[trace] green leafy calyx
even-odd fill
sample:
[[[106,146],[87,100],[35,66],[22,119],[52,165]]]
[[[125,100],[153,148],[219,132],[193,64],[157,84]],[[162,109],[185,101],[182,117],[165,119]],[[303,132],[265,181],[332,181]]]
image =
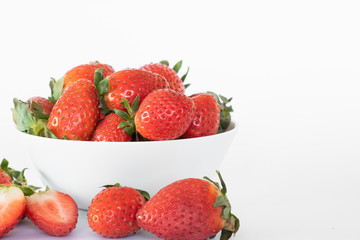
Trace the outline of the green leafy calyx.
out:
[[[221,234],[220,240],[227,240],[231,238],[231,236],[237,232],[240,226],[240,224],[239,220],[235,215],[231,213],[231,205],[229,200],[226,194],[227,192],[227,188],[225,183],[219,171],[217,170],[216,172],[220,180],[221,185],[221,187],[219,183],[212,180],[207,177],[203,177],[212,183],[220,190],[221,194],[222,195],[218,196],[213,206],[216,207],[223,207],[222,214],[222,218],[226,220],[226,222]]]
[[[44,133],[47,122],[47,119],[38,118],[36,113],[33,113],[30,109],[30,103],[24,102],[15,98],[13,100],[14,104],[14,108],[11,109],[13,117],[13,121],[14,121],[17,127],[17,129],[23,132],[33,135],[40,136],[44,136]]]
[[[58,102],[57,101],[60,97],[62,95],[63,89],[64,78],[63,77],[57,80],[57,81],[53,78],[52,77],[49,86],[50,84],[51,93],[51,97],[50,95],[49,100],[53,102],[54,103]]]

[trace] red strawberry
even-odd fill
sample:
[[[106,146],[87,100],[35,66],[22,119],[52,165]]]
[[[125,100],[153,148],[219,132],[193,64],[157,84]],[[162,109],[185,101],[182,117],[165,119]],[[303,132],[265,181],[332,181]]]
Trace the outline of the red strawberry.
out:
[[[78,216],[78,209],[77,205],[73,199],[68,195],[57,191],[51,190],[47,190],[45,191],[41,191],[30,196],[26,198],[26,209],[25,213],[28,218],[39,228],[46,233],[50,235],[57,236],[64,236],[68,234],[76,227]]]
[[[30,105],[30,111],[34,112],[38,111],[41,114],[49,116],[54,105],[55,104],[48,99],[42,97],[38,97],[38,96],[36,97],[32,97],[27,101]]]
[[[119,71],[102,80],[99,84],[106,83],[106,91],[99,90],[99,95],[104,95],[104,99],[108,108],[113,109],[125,110],[122,104],[123,98],[129,101],[130,106],[135,99],[138,94],[140,98],[140,103],[148,94],[157,89],[169,88],[167,81],[160,75],[149,72],[143,70],[133,69],[126,70]],[[98,90],[101,88],[96,83]]]
[[[148,231],[163,239],[174,240],[202,240],[216,235],[220,230],[224,229],[222,233],[221,239],[228,239],[239,229],[239,221],[231,212],[231,207],[226,195],[226,187],[219,173],[218,173],[223,187],[221,190],[218,183],[206,181],[206,180],[191,178],[177,181],[163,188],[140,209],[137,214],[137,218],[139,226]]]
[[[131,141],[131,136],[124,131],[123,129],[119,127],[120,123],[124,121],[125,120],[114,113],[110,113],[112,114],[107,115],[98,125],[96,128],[91,140],[93,141],[97,141],[118,142],[124,142]]]
[[[88,224],[93,231],[102,236],[112,238],[118,238],[127,236],[134,233],[140,229],[136,221],[136,214],[139,208],[145,204],[146,200],[138,190],[128,187],[122,187],[118,184],[111,186],[105,186],[107,188],[99,192],[93,199],[88,210]]]
[[[11,178],[6,172],[1,169],[0,170],[0,186],[1,184],[4,185],[12,185],[13,183],[12,179]]]
[[[219,105],[215,97],[210,94],[204,94],[197,94],[190,97],[194,101],[195,107],[195,116],[190,126],[182,137],[186,138],[191,138],[211,135],[216,134],[218,130],[220,121],[220,110]]]
[[[63,90],[64,91],[70,87],[73,83],[80,79],[87,79],[91,81],[92,83],[94,80],[95,69],[102,68],[105,77],[115,72],[113,68],[111,66],[106,64],[102,64],[98,62],[92,62],[92,63],[80,65],[75,67],[70,70],[64,75]]]
[[[100,112],[97,92],[94,84],[88,80],[82,79],[76,82],[65,92],[61,96],[53,108],[49,118],[47,126],[57,138],[61,138],[65,137],[70,140],[90,140],[97,123],[98,123]]]
[[[153,64],[148,64],[141,67],[140,69],[148,71],[159,74],[165,78],[168,82],[170,86],[170,90],[171,89],[184,94],[185,92],[185,88],[181,79],[175,71],[169,67],[163,64],[159,63],[151,63]]]
[[[151,93],[145,98],[135,116],[135,123],[136,129],[144,138],[151,140],[169,140],[178,138],[183,135],[190,125],[194,115],[194,104],[192,100],[186,96],[180,93],[170,89],[160,89]]]
[[[14,228],[17,223],[22,219],[25,209],[25,197],[23,193],[19,188],[11,186],[0,186],[0,238]]]
[[[8,166],[9,162],[4,158],[1,163],[0,168],[0,185],[12,185],[13,183],[13,178],[15,178],[15,176],[19,177],[20,175],[21,179],[21,180],[25,180],[25,178],[23,174],[23,172],[20,172],[9,167]]]

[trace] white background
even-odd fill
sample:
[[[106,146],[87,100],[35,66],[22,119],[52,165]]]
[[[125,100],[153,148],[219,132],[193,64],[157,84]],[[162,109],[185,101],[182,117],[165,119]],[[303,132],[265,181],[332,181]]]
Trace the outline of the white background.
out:
[[[24,100],[36,95],[47,97],[50,93],[48,83],[51,77],[59,78],[72,67],[95,60],[110,64],[117,70],[167,59],[173,64],[183,58],[185,66],[191,66],[187,81],[192,83],[187,94],[209,90],[233,97],[234,117],[238,125],[238,134],[221,169],[229,187],[229,197],[232,201],[233,211],[241,218],[241,227],[235,239],[260,240],[360,239],[360,47],[360,6],[357,1],[339,0],[316,0],[286,1],[244,0],[235,1],[0,1],[0,76],[1,80],[0,109],[0,157],[9,159],[12,167],[19,168],[27,167],[31,183],[40,183],[27,156],[22,150],[13,134],[14,130],[10,112],[13,96]],[[50,238],[31,226],[30,222],[23,222],[6,239],[43,239]],[[81,213],[78,228],[67,238],[72,239],[83,239],[98,238],[87,228],[85,213]],[[130,239],[154,239],[142,233]]]

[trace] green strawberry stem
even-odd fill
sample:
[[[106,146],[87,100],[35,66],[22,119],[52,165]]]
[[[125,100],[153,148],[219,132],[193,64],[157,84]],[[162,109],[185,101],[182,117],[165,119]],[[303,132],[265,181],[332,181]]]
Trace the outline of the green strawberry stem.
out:
[[[234,215],[231,212],[231,205],[228,198],[226,194],[227,192],[227,188],[225,183],[219,171],[217,170],[216,172],[220,180],[221,186],[220,188],[220,184],[206,177],[203,178],[213,183],[221,192],[223,194],[219,196],[216,200],[214,204],[215,208],[216,207],[224,206],[221,217],[226,220],[226,222],[221,234],[220,240],[227,240],[231,238],[231,236],[237,232],[240,226],[240,222],[238,218]]]
[[[63,77],[57,80],[57,81],[53,78],[51,78],[51,80],[49,84],[50,86],[51,91],[51,95],[48,99],[54,103],[58,102],[57,101],[60,97],[62,95],[63,87],[64,78]]]
[[[103,68],[98,68],[95,72],[94,79],[94,83],[96,88],[98,92],[100,105],[100,110],[106,115],[107,115],[112,112],[108,107],[104,99],[104,95],[110,91],[110,88],[109,81],[108,77],[104,78]]]
[[[231,102],[232,98],[229,98],[229,99],[219,94],[219,95],[213,92],[209,91],[206,93],[213,95],[216,99],[218,102],[220,109],[220,123],[218,131],[218,133],[224,132],[229,126],[231,122],[231,114],[229,113],[233,112],[233,110],[232,106],[227,106],[228,103]]]
[[[139,104],[140,98],[138,94],[132,103],[130,107],[130,105],[127,99],[123,98],[121,99],[123,100],[121,103],[123,107],[128,111],[126,112],[121,110],[115,109],[113,110],[117,115],[123,119],[125,119],[118,126],[118,128],[122,128],[127,134],[131,136],[135,133],[136,141],[139,141],[138,134],[136,130],[134,121],[135,115],[139,107]]]
[[[45,126],[46,128],[47,120],[45,119],[37,118],[35,113],[33,113],[29,110],[30,106],[30,104],[14,98],[13,103],[14,101],[14,108],[11,109],[13,117],[13,119],[18,129],[19,130],[26,133],[33,135],[40,136],[44,136]]]

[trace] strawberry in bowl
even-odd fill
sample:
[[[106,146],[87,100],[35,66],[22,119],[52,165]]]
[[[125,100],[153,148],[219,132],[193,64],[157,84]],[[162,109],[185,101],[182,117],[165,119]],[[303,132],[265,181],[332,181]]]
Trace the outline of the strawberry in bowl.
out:
[[[233,109],[227,104],[232,100],[216,94],[205,92],[187,96],[186,90],[172,89],[176,85],[186,88],[187,84],[183,84],[184,76],[176,80],[176,84],[163,72],[145,67],[138,69],[133,68],[110,72],[103,67],[96,69],[90,74],[93,80],[82,78],[75,80],[64,89],[64,78],[51,82],[51,111],[46,113],[41,105],[14,99],[13,118],[17,128],[16,134],[28,152],[44,183],[51,188],[70,194],[82,209],[87,209],[98,188],[110,182],[131,182],[131,184],[147,190],[152,194],[158,191],[163,184],[191,175],[196,177],[199,172],[210,174],[215,169],[219,168],[236,134],[236,125],[231,119],[230,113]],[[179,63],[174,66],[176,75],[179,70]],[[82,181],[73,181],[74,177]]]

